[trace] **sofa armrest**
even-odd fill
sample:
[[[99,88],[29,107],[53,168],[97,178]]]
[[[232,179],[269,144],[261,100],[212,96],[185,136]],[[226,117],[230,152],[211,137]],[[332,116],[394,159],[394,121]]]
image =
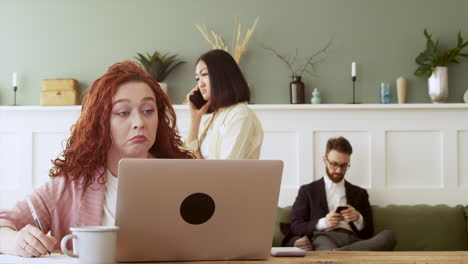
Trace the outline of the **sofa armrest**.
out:
[[[288,207],[281,208],[283,207],[278,207],[276,221],[275,220],[274,234],[272,244],[273,247],[281,247],[281,244],[284,237],[280,229],[280,223],[289,223],[290,221],[291,206],[288,206]]]
[[[465,217],[466,229],[467,234],[468,232],[468,206],[465,206]]]

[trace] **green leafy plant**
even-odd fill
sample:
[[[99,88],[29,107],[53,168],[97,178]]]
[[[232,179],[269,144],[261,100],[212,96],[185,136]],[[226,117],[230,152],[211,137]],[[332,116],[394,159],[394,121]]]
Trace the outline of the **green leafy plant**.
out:
[[[434,42],[432,39],[432,35],[425,29],[424,34],[427,40],[426,49],[422,52],[416,57],[415,61],[418,65],[418,67],[414,73],[416,76],[429,78],[434,70],[436,66],[448,66],[449,62],[450,63],[460,64],[456,57],[468,57],[468,54],[461,52],[468,45],[468,41],[464,42],[460,32],[458,34],[457,47],[449,50],[442,51],[439,45],[439,41]]]
[[[186,62],[177,59],[177,55],[168,55],[170,53],[162,54],[156,51],[152,54],[146,53],[146,56],[140,53],[137,53],[138,57],[134,57],[140,62],[147,72],[149,72],[152,76],[157,82],[163,82],[166,78],[175,68]]]

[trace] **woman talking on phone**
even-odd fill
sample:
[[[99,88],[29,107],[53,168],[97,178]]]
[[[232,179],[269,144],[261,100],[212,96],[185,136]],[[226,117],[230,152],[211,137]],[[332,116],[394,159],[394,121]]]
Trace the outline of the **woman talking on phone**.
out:
[[[190,112],[190,121],[187,139],[187,149],[193,152],[197,158],[204,159],[259,159],[261,147],[263,140],[263,130],[260,122],[255,114],[247,105],[250,99],[250,93],[248,85],[237,64],[230,54],[222,50],[212,50],[200,56],[197,61],[195,71],[195,78],[198,85],[187,94]],[[200,125],[202,118],[205,114],[210,114],[204,123],[200,130]]]

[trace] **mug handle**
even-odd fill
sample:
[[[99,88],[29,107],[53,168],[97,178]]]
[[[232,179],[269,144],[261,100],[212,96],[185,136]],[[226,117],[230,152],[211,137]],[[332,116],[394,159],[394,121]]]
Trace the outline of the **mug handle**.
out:
[[[70,234],[66,236],[61,240],[61,249],[65,255],[69,256],[70,257],[77,258],[80,256],[76,254],[75,254],[68,250],[67,246],[66,245],[68,240],[73,238],[78,239],[78,237],[77,236],[73,234]]]

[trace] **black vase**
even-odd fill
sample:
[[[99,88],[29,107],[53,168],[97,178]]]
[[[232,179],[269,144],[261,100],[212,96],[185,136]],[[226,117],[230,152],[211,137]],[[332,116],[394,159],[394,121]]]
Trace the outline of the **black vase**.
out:
[[[301,80],[301,76],[292,76],[293,81],[291,82],[290,83],[290,103],[293,104],[304,104],[304,84]]]

